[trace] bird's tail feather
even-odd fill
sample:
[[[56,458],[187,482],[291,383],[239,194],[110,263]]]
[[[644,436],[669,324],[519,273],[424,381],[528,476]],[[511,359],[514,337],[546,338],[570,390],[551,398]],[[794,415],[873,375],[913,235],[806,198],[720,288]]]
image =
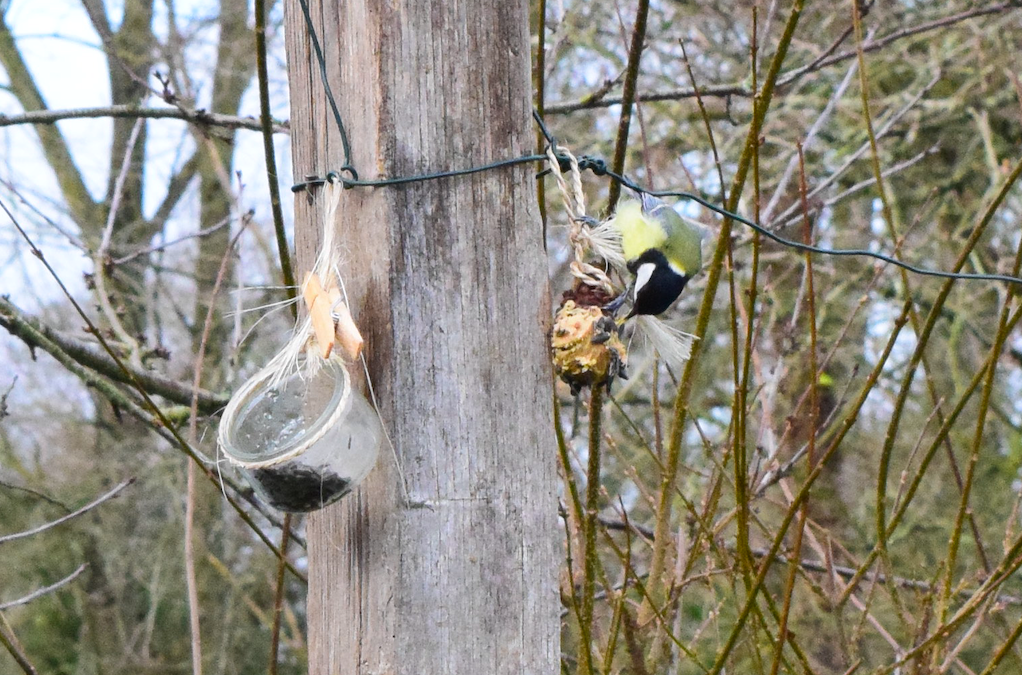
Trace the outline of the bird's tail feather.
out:
[[[692,345],[697,337],[676,328],[655,316],[645,315],[637,315],[635,319],[637,332],[646,339],[658,355],[662,359],[672,368],[678,368],[691,357]]]

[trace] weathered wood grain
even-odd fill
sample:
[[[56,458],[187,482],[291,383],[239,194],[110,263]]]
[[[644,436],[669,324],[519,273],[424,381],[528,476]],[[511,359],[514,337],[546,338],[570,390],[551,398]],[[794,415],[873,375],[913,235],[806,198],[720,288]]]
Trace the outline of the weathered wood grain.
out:
[[[310,672],[316,675],[361,673],[442,674],[556,673],[558,665],[559,626],[556,578],[560,558],[549,368],[544,336],[549,314],[545,259],[531,167],[516,167],[469,177],[396,187],[346,190],[338,214],[339,239],[345,249],[343,271],[353,314],[365,337],[369,367],[388,430],[407,480],[408,497],[405,501],[389,448],[362,489],[309,520],[309,624]],[[328,60],[332,86],[348,128],[356,168],[365,179],[467,167],[531,151],[528,8],[524,0],[430,2],[312,0],[311,7]],[[286,0],[285,9],[291,96],[294,175],[322,174],[343,164],[343,155],[297,0]],[[300,279],[313,260],[321,215],[318,188],[296,198],[296,233]]]

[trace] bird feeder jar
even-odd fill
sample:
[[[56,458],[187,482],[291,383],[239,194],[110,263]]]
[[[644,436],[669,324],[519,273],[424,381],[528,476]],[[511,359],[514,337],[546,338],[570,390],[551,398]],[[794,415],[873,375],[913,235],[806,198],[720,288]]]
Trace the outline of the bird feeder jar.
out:
[[[306,360],[319,357],[302,357],[294,374],[273,384],[273,372],[262,371],[251,378],[233,395],[222,418],[219,433],[219,444],[226,457],[242,471],[263,500],[279,510],[289,512],[308,512],[322,508],[349,493],[364,479],[376,462],[383,434],[378,415],[362,395],[353,389],[347,369],[338,357],[330,357],[312,372],[306,368]]]

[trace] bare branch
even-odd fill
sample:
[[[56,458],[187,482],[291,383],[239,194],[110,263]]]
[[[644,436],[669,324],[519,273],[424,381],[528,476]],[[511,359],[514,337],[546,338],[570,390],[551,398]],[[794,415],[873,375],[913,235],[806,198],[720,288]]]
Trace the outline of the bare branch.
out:
[[[55,330],[24,314],[4,297],[0,296],[0,325],[31,347],[40,347],[52,355],[68,357],[79,364],[115,381],[131,384],[128,378],[117,364],[107,355],[95,349],[87,343]],[[186,405],[191,401],[191,387],[164,376],[125,364],[135,379],[149,391],[175,403]],[[199,409],[205,414],[212,414],[226,405],[230,397],[205,390],[199,390]]]
[[[137,119],[127,140],[122,163],[113,183],[106,223],[103,230],[100,245],[93,257],[95,270],[94,275],[95,288],[99,306],[113,331],[122,343],[130,347],[129,362],[139,368],[142,362],[141,345],[124,327],[111,303],[111,294],[107,291],[106,281],[107,273],[105,262],[108,256],[114,227],[116,221],[125,182],[128,176],[137,141],[144,126],[144,120]]]
[[[909,37],[951,26],[976,17],[1007,12],[1020,7],[1017,0],[1006,0],[995,4],[976,8],[938,19],[899,30],[877,39],[864,42],[861,47],[864,53],[871,52],[881,49],[896,41]],[[811,65],[815,65],[814,70],[857,57],[857,49],[852,48]],[[787,84],[792,81],[811,71],[807,66],[794,71],[782,78],[782,84]]]
[[[96,254],[97,259],[105,256],[110,248],[112,236],[120,201],[123,195],[124,185],[128,175],[139,136],[144,126],[142,119],[136,119],[128,139],[121,164],[115,180],[106,222],[102,235],[100,246]],[[101,265],[102,261],[97,261],[97,266]]]
[[[638,524],[629,520],[620,520],[601,516],[597,519],[601,526],[612,531],[633,531],[651,542],[654,538],[654,530],[650,527]],[[882,584],[892,583],[900,587],[926,592],[930,592],[935,588],[927,581],[898,576],[889,576],[880,573],[873,575],[867,575],[864,579]],[[804,571],[828,574],[833,573],[845,579],[853,578],[857,572],[855,568],[830,564],[802,558],[798,564]],[[996,595],[997,602],[1007,605],[1022,605],[1022,597],[1006,594]],[[764,549],[753,548],[749,550],[755,558],[762,559],[770,552]],[[961,589],[956,592],[956,596],[965,599],[971,598],[977,591]],[[778,554],[775,559],[780,563],[789,563],[788,559]],[[566,517],[566,511],[561,506],[559,514],[562,519]],[[734,547],[729,545],[728,549],[732,551]]]
[[[18,328],[26,330],[27,337],[21,337],[26,343],[37,345],[52,355],[68,370],[113,403],[147,425],[171,445],[180,447],[180,442],[166,425],[162,424],[125,392],[120,390],[108,380],[80,364],[50,341],[47,336],[38,331],[33,332],[32,324],[24,319]],[[203,466],[208,470],[212,480],[229,488],[248,503],[274,526],[281,527],[280,517],[266,507],[255,497],[252,489],[241,485],[228,476],[215,477],[212,469],[214,462],[202,456]],[[125,363],[124,368],[130,370],[140,386],[154,393],[158,393],[146,379],[152,374],[136,373]],[[0,295],[0,325],[4,317],[3,310],[11,305]],[[305,577],[288,565],[298,578],[304,581]],[[304,549],[306,541],[292,536]],[[227,499],[236,510],[241,509],[234,500]],[[186,390],[183,395],[190,401],[190,390]],[[223,401],[218,407],[226,405],[227,397],[223,397]],[[255,530],[261,539],[265,537],[261,531]],[[126,379],[122,371],[119,377],[122,381]],[[275,550],[272,543],[264,539]],[[196,454],[196,462],[200,460]]]
[[[7,535],[0,536],[0,544],[2,544],[32,536],[39,534],[77,517],[89,511],[114,497],[126,487],[134,482],[136,478],[130,478],[123,481],[106,493],[77,510],[67,515],[32,529]]]
[[[0,612],[0,642],[5,648],[26,675],[37,675],[38,671],[29,661],[22,648],[12,628],[4,615]]]
[[[194,238],[200,238],[214,233],[227,226],[231,223],[231,218],[228,217],[208,228],[200,230],[191,234],[181,236],[170,241],[148,247],[124,256],[113,260],[114,265],[122,264],[133,260],[138,257],[152,253],[162,251],[169,247]],[[254,211],[249,211],[248,216],[254,215]]]
[[[818,133],[830,119],[838,103],[853,80],[857,67],[857,62],[853,62],[841,82],[829,98],[826,105],[817,117],[803,139],[803,151],[810,149]],[[791,178],[798,163],[798,153],[792,153],[788,163],[770,199],[760,215],[761,222],[769,222],[774,210],[785,193],[788,183]]]
[[[874,136],[878,140],[887,136],[907,113],[914,109],[921,99],[932,90],[940,80],[940,73],[938,72],[897,111],[892,114]],[[814,186],[806,196],[811,199],[835,182],[871,148],[868,140],[862,143],[858,149],[848,155],[839,167],[819,183]],[[786,223],[791,219],[801,217],[797,215],[798,203],[793,203],[771,221],[763,220],[773,227],[778,222]],[[909,166],[931,152],[932,148],[915,157],[887,171],[896,171]],[[861,188],[854,185],[850,190],[854,191]],[[851,192],[845,191],[841,196],[846,196]]]
[[[6,116],[0,114],[0,127],[27,124],[53,124],[61,120],[74,119],[117,118],[175,119],[183,120],[200,127],[216,127],[232,130],[239,129],[257,131],[261,131],[261,124],[258,119],[250,116],[245,117],[209,112],[203,109],[193,110],[182,108],[155,108],[130,105],[116,105],[105,107],[57,110],[35,110],[18,115]],[[288,120],[272,120],[273,132],[286,134],[290,133]]]
[[[565,114],[587,109],[604,108],[624,103],[622,97],[598,98],[590,95],[580,101],[572,103],[558,103],[547,105],[544,111],[549,115]],[[678,100],[696,97],[696,90],[691,88],[683,88],[671,90],[642,93],[635,97],[645,103]],[[699,96],[725,98],[730,96],[745,97],[751,96],[751,91],[745,86],[738,84],[728,84],[715,86],[699,87]]]
[[[195,570],[194,548],[195,530],[194,522],[197,469],[194,463],[188,463],[185,521],[185,570],[191,640],[191,651],[193,675],[201,675],[202,659],[198,585]],[[195,360],[188,430],[188,442],[197,445],[197,416],[198,400],[207,346],[215,315],[215,300],[222,284],[237,243],[251,219],[243,217],[242,225],[229,242],[224,252],[212,290]],[[284,516],[283,528],[285,540],[281,546],[280,568],[282,576],[287,560],[287,534],[290,523],[290,514]],[[229,214],[224,221],[229,223],[231,219]]]
[[[36,590],[20,598],[0,604],[0,611],[23,605],[50,593],[66,585],[75,579],[88,567],[88,563],[82,563],[76,570],[66,577],[51,585]]]
[[[111,36],[111,31],[109,19],[107,15],[106,8],[102,0],[82,0],[82,4],[86,11],[93,26],[105,43]]]
[[[13,183],[0,177],[0,184],[9,191],[20,203],[64,237],[72,246],[84,252],[88,252],[87,248],[77,235],[61,225],[42,211],[30,200],[23,195],[21,193]]]
[[[71,509],[65,504],[38,490],[25,486],[17,485],[6,481],[0,480],[0,487],[9,490],[22,492],[33,496],[60,508],[66,513],[70,513]]]
[[[995,4],[973,9],[899,30],[877,39],[866,42],[862,45],[863,52],[872,52],[883,48],[898,40],[954,25],[975,17],[1003,13],[1019,7],[1017,0],[1006,0]],[[779,77],[777,84],[778,88],[790,85],[805,75],[856,57],[857,53],[854,48],[797,68]],[[590,96],[577,102],[548,104],[544,111],[550,115],[565,114],[587,109],[604,108],[623,103],[623,97],[601,98]],[[744,84],[736,83],[699,88],[699,95],[705,97],[751,97],[753,92]],[[690,87],[655,92],[641,93],[636,98],[646,102],[681,100],[696,97],[696,91]]]

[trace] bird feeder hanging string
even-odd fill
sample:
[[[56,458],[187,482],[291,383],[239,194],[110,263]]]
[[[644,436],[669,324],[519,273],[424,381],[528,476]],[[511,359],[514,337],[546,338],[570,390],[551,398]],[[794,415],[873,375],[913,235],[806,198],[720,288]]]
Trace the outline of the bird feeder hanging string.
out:
[[[568,235],[574,254],[574,259],[570,265],[571,273],[582,282],[590,286],[604,290],[610,295],[615,295],[615,287],[608,275],[603,269],[586,262],[587,252],[601,247],[595,246],[588,223],[593,220],[586,216],[584,197],[578,160],[566,147],[559,146],[556,152],[552,144],[547,147],[547,155],[551,172],[555,177],[570,223]],[[561,169],[561,165],[557,153],[569,159],[570,186]]]
[[[327,177],[323,190],[326,198],[320,249],[312,271],[324,279],[332,272],[335,272],[337,261],[334,249],[334,244],[336,225],[336,216],[343,188],[338,175],[331,172]]]
[[[301,354],[309,351],[318,352],[318,357],[306,360],[306,375],[312,376],[330,355],[335,340],[338,340],[349,358],[356,359],[361,351],[362,340],[347,308],[343,281],[338,272],[338,255],[335,249],[335,220],[343,187],[339,180],[329,177],[324,183],[323,193],[326,199],[319,251],[315,263],[301,286],[301,294],[309,310],[296,326],[295,331],[287,343],[264,368],[270,386],[276,386],[296,371]]]

